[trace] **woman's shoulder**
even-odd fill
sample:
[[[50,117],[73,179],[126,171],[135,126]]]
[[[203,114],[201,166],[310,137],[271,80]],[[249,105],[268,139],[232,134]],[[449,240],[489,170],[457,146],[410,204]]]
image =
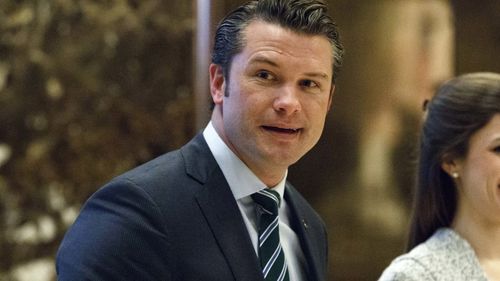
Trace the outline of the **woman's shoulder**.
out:
[[[473,251],[469,244],[455,232],[448,228],[443,228],[436,231],[428,240],[414,248],[410,252],[395,259],[383,273],[378,281],[387,281],[391,280],[398,281],[427,280],[448,280],[452,281],[465,280],[486,280]]]
[[[430,239],[414,248],[409,252],[400,256],[393,260],[389,266],[383,273],[379,280],[380,281],[398,281],[437,280],[435,276],[433,268],[438,267],[435,263],[446,259],[446,254],[442,251],[436,251],[436,238],[434,234]]]
[[[397,258],[385,269],[383,273],[379,279],[379,281],[406,281],[429,280],[434,280],[432,273],[428,270],[427,266],[418,259],[413,257],[408,253]]]

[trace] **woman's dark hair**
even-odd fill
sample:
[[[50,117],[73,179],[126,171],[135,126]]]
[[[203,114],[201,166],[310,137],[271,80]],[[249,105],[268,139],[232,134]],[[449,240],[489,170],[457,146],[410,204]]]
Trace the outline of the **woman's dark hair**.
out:
[[[228,77],[229,67],[233,57],[243,49],[245,44],[244,39],[243,32],[248,24],[254,20],[262,20],[266,22],[273,23],[300,33],[314,35],[322,35],[327,37],[332,46],[332,53],[334,58],[332,83],[334,83],[340,69],[342,62],[343,50],[336,24],[327,13],[327,6],[322,0],[254,0],[246,3],[231,12],[220,22],[216,31],[212,56],[212,63],[217,64],[221,66],[226,80]]]
[[[427,110],[420,137],[420,151],[414,204],[407,249],[408,251],[429,238],[439,227],[450,227],[455,215],[457,206],[457,192],[453,179],[442,168],[442,163],[448,159],[464,158],[468,151],[468,147],[471,136],[490,121],[494,115],[500,113],[500,74],[492,73],[472,73],[459,76],[443,84],[427,105]]]

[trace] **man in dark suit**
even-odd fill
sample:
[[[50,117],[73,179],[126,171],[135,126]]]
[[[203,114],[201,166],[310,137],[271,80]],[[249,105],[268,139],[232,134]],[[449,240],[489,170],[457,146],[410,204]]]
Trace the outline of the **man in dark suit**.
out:
[[[57,255],[57,271],[59,280],[248,280],[326,280],[327,264],[327,238],[324,223],[302,196],[286,180],[288,167],[297,161],[316,144],[321,134],[334,91],[336,74],[340,66],[343,48],[339,41],[337,28],[327,13],[326,5],[318,0],[262,0],[248,2],[227,15],[217,29],[210,72],[210,88],[214,106],[211,119],[205,130],[180,149],[166,154],[117,177],[94,194],[85,204],[79,216],[64,238]]]

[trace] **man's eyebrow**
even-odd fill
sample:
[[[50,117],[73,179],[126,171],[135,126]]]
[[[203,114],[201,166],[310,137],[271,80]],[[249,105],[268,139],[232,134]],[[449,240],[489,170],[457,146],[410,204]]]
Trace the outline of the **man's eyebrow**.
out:
[[[316,78],[329,79],[329,77],[326,73],[320,72],[307,72],[309,73],[304,73],[304,75],[312,78]]]
[[[500,142],[500,136],[496,136],[498,137],[494,137],[492,140],[492,142],[498,142],[496,141]]]
[[[256,56],[250,60],[249,64],[257,64],[259,63],[268,64],[274,67],[279,67],[279,65],[277,63],[270,59],[264,56]],[[305,76],[313,78],[318,78],[327,79],[328,81],[329,77],[328,74],[327,74],[323,72],[308,72],[303,74]]]
[[[256,56],[250,60],[249,64],[261,63],[268,64],[275,67],[279,67],[279,65],[277,63],[270,59],[266,57],[262,56]]]

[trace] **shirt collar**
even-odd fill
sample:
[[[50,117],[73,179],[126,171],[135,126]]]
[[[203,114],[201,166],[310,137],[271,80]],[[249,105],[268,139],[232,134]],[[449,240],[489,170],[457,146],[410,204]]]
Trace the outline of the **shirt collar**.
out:
[[[227,181],[236,200],[239,200],[267,187],[235,154],[225,143],[218,134],[210,121],[204,130],[203,135],[215,159],[223,173]],[[287,172],[286,170],[284,178],[272,189],[279,193],[282,199],[284,194]]]

